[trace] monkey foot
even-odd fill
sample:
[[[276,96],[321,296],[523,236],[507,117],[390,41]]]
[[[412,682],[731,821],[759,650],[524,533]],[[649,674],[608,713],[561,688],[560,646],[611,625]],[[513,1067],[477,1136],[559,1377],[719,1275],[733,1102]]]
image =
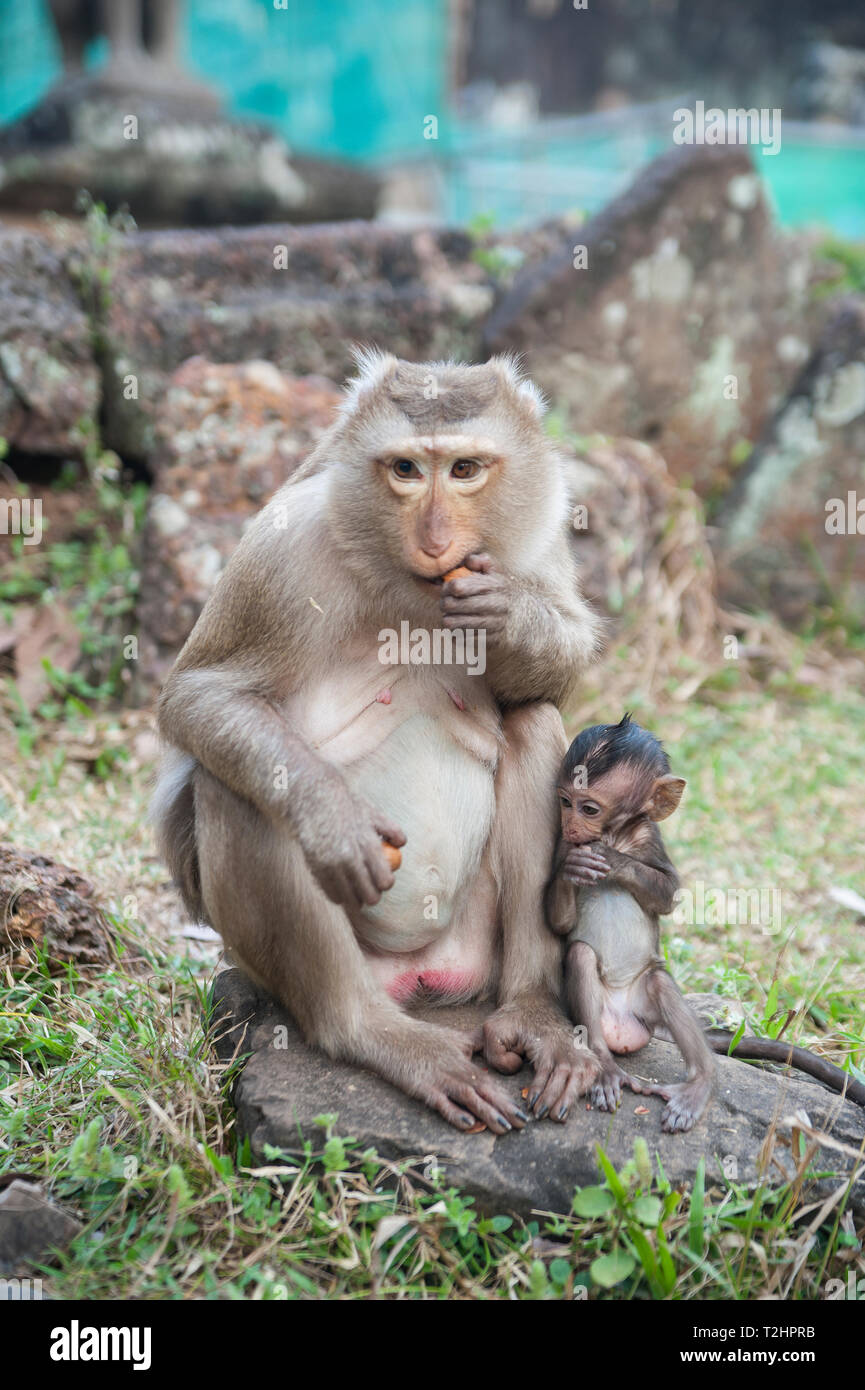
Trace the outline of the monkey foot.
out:
[[[617,1066],[614,1070],[610,1069],[602,1071],[591,1088],[590,1099],[593,1108],[611,1112],[616,1110],[621,1102],[622,1087],[627,1087],[639,1095],[645,1092],[643,1084]]]
[[[686,1082],[666,1087],[654,1087],[653,1093],[662,1095],[668,1102],[662,1114],[661,1126],[664,1132],[673,1133],[690,1131],[705,1109],[709,1096],[709,1088],[702,1082]]]
[[[599,1063],[592,1052],[575,1046],[572,1031],[555,1017],[551,1017],[543,1001],[533,1014],[531,1006],[503,1006],[488,1017],[483,1026],[485,1056],[489,1065],[506,1074],[519,1070],[524,1056],[531,1064],[535,1073],[528,1089],[528,1107],[537,1120],[547,1117],[559,1123],[564,1123],[577,1096],[585,1093],[597,1075]]]

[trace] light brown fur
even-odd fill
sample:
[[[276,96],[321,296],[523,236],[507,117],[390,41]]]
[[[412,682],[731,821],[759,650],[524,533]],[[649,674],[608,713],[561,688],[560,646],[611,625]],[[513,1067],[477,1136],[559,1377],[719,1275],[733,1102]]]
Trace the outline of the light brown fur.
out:
[[[212,922],[245,968],[290,1008],[308,1038],[333,1054],[371,1067],[463,1128],[479,1119],[497,1133],[526,1119],[504,1089],[471,1060],[471,1040],[411,1017],[401,1005],[440,987],[444,999],[496,996],[500,1006],[484,1030],[487,1060],[507,1072],[521,1054],[534,1063],[536,1114],[552,1109],[560,1120],[598,1067],[591,1055],[575,1052],[559,1001],[560,949],[544,928],[541,898],[556,829],[546,796],[565,743],[557,707],[595,651],[597,625],[578,592],[566,539],[566,497],[561,465],[542,428],[539,396],[506,358],[478,367],[407,363],[367,353],[338,418],[308,461],[265,507],[237,548],[166,683],[159,707],[160,728],[172,747],[154,809],[162,847],[193,913]],[[413,628],[484,629],[488,643],[485,675],[454,667],[381,667],[376,642],[404,620]],[[405,849],[395,876],[381,851],[381,836]],[[466,560],[470,575],[435,583]]]

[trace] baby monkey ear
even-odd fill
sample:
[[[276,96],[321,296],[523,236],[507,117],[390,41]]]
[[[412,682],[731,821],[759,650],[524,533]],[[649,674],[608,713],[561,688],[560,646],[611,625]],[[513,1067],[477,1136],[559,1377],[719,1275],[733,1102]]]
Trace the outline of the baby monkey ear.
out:
[[[682,778],[667,774],[656,779],[649,797],[644,805],[643,810],[653,821],[660,821],[670,816],[677,809],[687,782]]]

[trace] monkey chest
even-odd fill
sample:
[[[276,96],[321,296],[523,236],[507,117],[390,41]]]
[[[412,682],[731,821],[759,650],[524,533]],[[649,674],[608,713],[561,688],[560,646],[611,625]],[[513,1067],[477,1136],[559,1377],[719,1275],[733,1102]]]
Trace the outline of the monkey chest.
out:
[[[405,752],[404,725],[426,732],[427,737],[408,740],[411,746],[422,752],[434,727],[434,740],[459,747],[494,773],[500,754],[500,714],[483,679],[472,679],[463,669],[431,667],[384,667],[369,655],[377,650],[372,639],[359,657],[354,651],[289,701],[285,714],[324,758],[342,767],[383,760],[404,765]]]
[[[568,938],[569,943],[579,940],[591,947],[597,957],[599,972],[605,984],[612,989],[626,987],[650,965],[658,962],[655,922],[643,910],[630,893],[623,889],[597,885],[589,887],[580,887],[576,894],[576,923]]]

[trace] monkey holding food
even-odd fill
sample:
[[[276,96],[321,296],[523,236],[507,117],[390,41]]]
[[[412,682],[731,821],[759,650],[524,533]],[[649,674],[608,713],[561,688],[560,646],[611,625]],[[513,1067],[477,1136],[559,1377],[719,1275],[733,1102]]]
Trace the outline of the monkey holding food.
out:
[[[473,1038],[412,1014],[417,1004],[495,1001],[482,1033],[485,1061],[501,1072],[514,1073],[526,1056],[534,1070],[528,1109],[561,1121],[598,1071],[595,1058],[576,1049],[561,1002],[560,947],[543,922],[543,894],[556,834],[555,809],[548,794],[566,744],[559,707],[596,651],[598,624],[580,592],[567,540],[569,505],[564,464],[544,431],[542,397],[507,357],[476,366],[408,362],[366,351],[332,428],[245,532],[166,682],[159,705],[160,730],[169,747],[153,807],[160,843],[191,914],[217,928],[238,964],[290,1010],[307,1039],[334,1056],[370,1068],[465,1131],[481,1123],[498,1135],[527,1122],[521,1103],[472,1056]],[[382,636],[402,624],[446,637],[484,630],[485,670],[459,663],[382,665]]]
[[[659,1094],[667,1101],[661,1127],[668,1132],[689,1130],[703,1113],[711,1092],[715,1061],[699,1022],[664,965],[659,946],[659,916],[671,912],[679,882],[656,825],[677,808],[686,782],[671,773],[669,761],[659,741],[625,715],[619,724],[592,726],[579,734],[565,756],[557,782],[562,831],[546,896],[547,919],[555,932],[566,936],[565,985],[571,1017],[587,1029],[587,1045],[599,1059],[601,1070],[592,1087],[591,1100],[599,1109],[616,1110],[623,1084],[639,1094]],[[688,1067],[684,1083],[657,1086],[634,1079],[614,1058],[642,1049],[654,1034],[667,1035],[679,1048]]]

